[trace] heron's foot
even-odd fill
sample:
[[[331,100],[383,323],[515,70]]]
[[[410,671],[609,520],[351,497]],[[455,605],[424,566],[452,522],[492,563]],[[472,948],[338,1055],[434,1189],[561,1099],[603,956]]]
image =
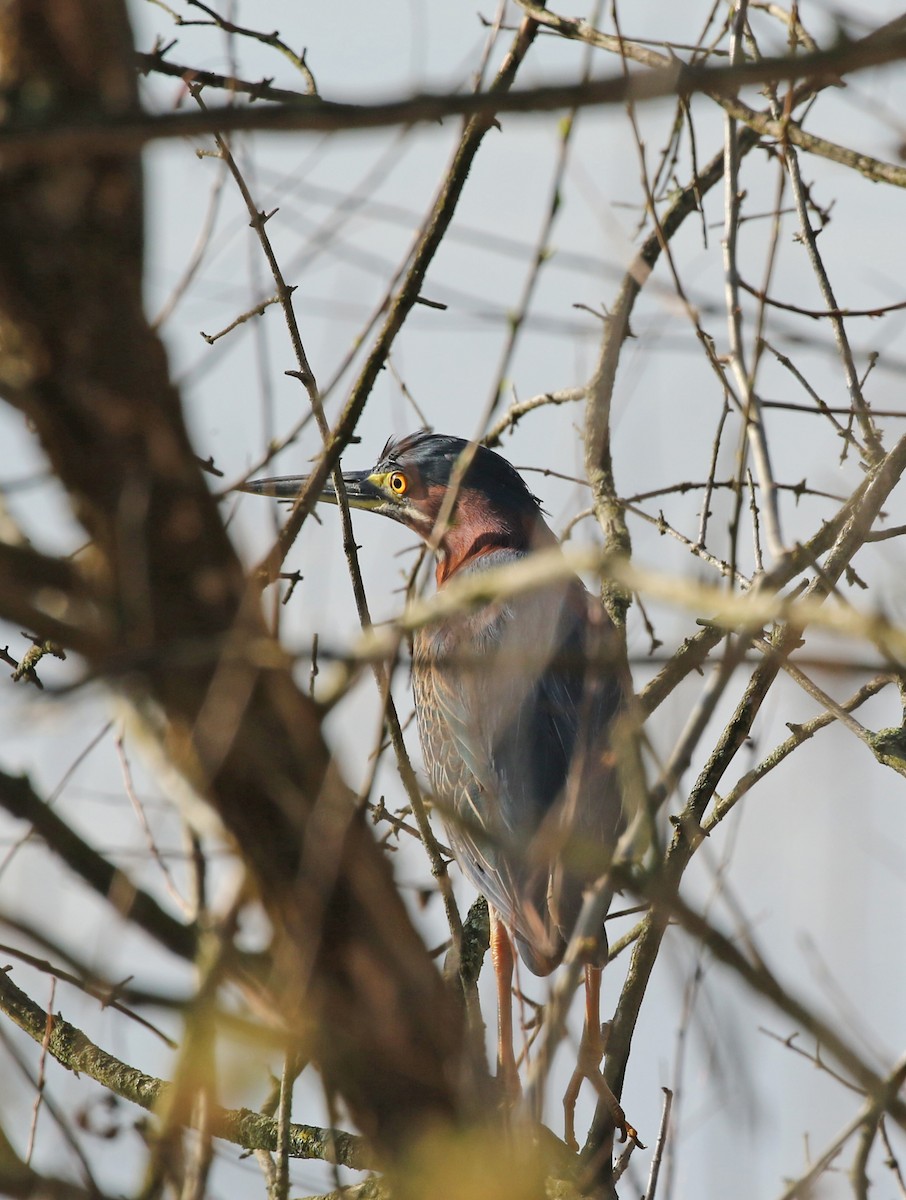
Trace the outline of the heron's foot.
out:
[[[591,1027],[585,1025],[576,1063],[563,1099],[565,1130],[565,1141],[572,1150],[578,1151],[579,1147],[575,1134],[575,1109],[582,1083],[586,1079],[591,1079],[595,1076],[601,1078],[600,1067],[606,1046],[606,1027],[598,1025]]]
[[[592,1083],[600,1098],[609,1108],[615,1129],[619,1131],[621,1143],[630,1138],[638,1142],[636,1129],[627,1122],[624,1111],[605,1079],[600,1067],[606,1049],[609,1023],[604,1025],[585,1026],[576,1065],[563,1098],[566,1143],[574,1152],[580,1150],[575,1134],[575,1109],[582,1082],[587,1079]]]

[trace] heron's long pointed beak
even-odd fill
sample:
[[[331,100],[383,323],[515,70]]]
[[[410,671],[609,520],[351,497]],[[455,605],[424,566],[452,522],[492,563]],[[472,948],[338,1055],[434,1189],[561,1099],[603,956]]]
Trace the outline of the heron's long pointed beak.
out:
[[[372,509],[386,502],[386,496],[378,487],[376,481],[379,477],[368,471],[343,473],[343,478],[350,507]],[[289,501],[295,500],[306,485],[310,475],[273,477],[247,481],[236,490],[258,495],[270,496]],[[324,502],[337,504],[337,496],[333,482],[328,480],[321,492],[319,499]]]

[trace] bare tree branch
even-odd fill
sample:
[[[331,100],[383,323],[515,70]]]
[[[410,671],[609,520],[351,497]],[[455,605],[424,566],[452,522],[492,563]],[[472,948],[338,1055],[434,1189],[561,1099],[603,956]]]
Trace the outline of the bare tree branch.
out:
[[[0,132],[0,149],[10,165],[88,153],[127,153],[159,138],[188,137],[217,131],[227,133],[245,130],[331,132],[438,121],[449,116],[486,116],[493,113],[528,113],[647,100],[665,96],[732,95],[745,86],[807,78],[818,83],[833,82],[848,73],[899,61],[906,53],[906,34],[899,19],[855,42],[842,37],[836,47],[796,56],[780,56],[738,66],[702,67],[676,61],[669,67],[575,85],[548,85],[500,97],[492,91],[475,95],[424,95],[365,106],[306,97],[293,105],[212,108],[208,114],[182,113],[151,115],[105,114],[105,119],[69,114],[49,125],[14,119]]]
[[[95,1080],[114,1094],[148,1111],[156,1111],[165,1101],[172,1084],[145,1074],[118,1059],[90,1041],[83,1032],[57,1014],[52,1018],[48,1049],[55,1059],[68,1070]],[[291,1157],[336,1162],[355,1169],[364,1169],[371,1165],[362,1139],[343,1131],[293,1124],[288,1129],[288,1152]],[[248,1109],[232,1110],[216,1107],[211,1114],[211,1130],[214,1135],[249,1149],[277,1150],[279,1121]],[[0,1009],[40,1045],[46,1037],[47,1013],[11,981],[8,970],[0,970]]]

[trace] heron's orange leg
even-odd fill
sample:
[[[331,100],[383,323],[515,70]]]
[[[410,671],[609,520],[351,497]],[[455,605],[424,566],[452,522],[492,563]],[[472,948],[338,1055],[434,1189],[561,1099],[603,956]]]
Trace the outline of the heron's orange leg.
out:
[[[490,946],[497,993],[498,1023],[498,1041],[497,1045],[498,1075],[502,1082],[506,1093],[511,1099],[518,1099],[521,1093],[513,1042],[512,985],[514,962],[512,945],[506,927],[492,908],[490,923]]]
[[[636,1140],[636,1131],[627,1121],[621,1106],[600,1071],[600,1066],[606,1047],[605,1031],[600,1019],[601,968],[585,966],[585,1022],[577,1062],[563,1099],[565,1123],[565,1141],[574,1151],[579,1149],[575,1133],[575,1108],[582,1082],[587,1079],[594,1085],[600,1097],[609,1106],[615,1127],[621,1134],[621,1140],[625,1141],[628,1136]]]

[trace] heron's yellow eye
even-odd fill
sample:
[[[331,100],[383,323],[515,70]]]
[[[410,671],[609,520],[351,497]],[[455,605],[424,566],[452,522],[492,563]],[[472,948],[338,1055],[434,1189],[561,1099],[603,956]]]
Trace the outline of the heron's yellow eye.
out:
[[[389,475],[389,487],[394,494],[398,496],[404,496],[408,489],[408,481],[406,477],[402,472],[394,471]]]

